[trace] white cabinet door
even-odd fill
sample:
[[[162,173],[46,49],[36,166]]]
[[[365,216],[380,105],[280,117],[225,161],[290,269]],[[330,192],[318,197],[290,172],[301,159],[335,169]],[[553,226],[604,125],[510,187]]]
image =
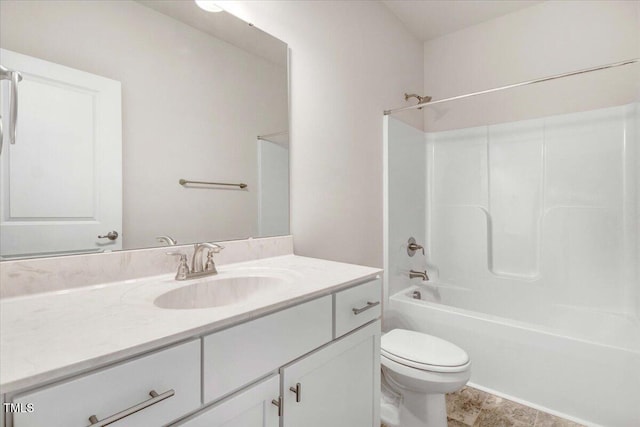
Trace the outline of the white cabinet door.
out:
[[[278,408],[272,404],[272,400],[277,400],[279,396],[279,389],[280,379],[279,375],[275,375],[270,378],[240,392],[206,410],[195,415],[186,420],[175,425],[182,427],[277,427],[279,423]]]
[[[370,427],[379,425],[379,408],[380,373],[379,360],[380,321],[375,322],[288,366],[281,369],[283,388],[283,427]]]
[[[122,232],[122,163],[121,88],[120,82],[0,48],[0,59],[3,66],[22,73],[23,79],[18,85],[18,113],[16,145],[4,144],[0,158],[0,212],[1,256],[8,257],[29,254],[49,254],[121,249],[121,237],[115,240],[96,238],[113,230]],[[8,129],[8,84],[3,81],[0,93],[4,129]]]

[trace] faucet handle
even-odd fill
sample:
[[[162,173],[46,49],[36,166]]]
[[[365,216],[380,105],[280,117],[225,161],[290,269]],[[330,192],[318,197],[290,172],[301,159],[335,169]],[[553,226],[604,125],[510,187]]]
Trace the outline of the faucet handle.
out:
[[[207,254],[207,258],[206,263],[204,267],[204,271],[216,272],[213,274],[217,274],[217,270],[213,258],[213,254],[215,253],[219,253],[221,249],[213,250],[215,249],[210,249]]]
[[[221,252],[221,250],[225,249],[225,247],[216,243],[212,243],[213,246],[215,246],[215,248],[211,248],[209,251],[209,253],[213,253],[216,254]]]
[[[180,263],[175,277],[177,281],[178,280],[185,280],[190,272],[189,267],[187,263],[187,255],[181,252],[168,252],[165,254],[172,256],[180,256],[179,261]]]
[[[416,239],[412,237],[408,239],[407,252],[410,257],[414,256],[416,251],[421,250],[423,255],[425,255],[425,251],[423,246],[416,243]]]
[[[186,263],[187,256],[185,253],[177,251],[173,251],[175,252],[166,252],[166,255],[173,256],[179,256],[182,263],[183,259]]]

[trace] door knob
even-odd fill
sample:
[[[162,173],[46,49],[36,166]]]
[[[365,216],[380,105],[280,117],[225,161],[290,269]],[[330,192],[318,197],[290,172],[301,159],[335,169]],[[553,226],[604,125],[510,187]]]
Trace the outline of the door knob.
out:
[[[113,241],[117,239],[119,235],[117,231],[114,230],[109,232],[105,235],[99,235],[96,237],[103,239],[101,238],[106,238]]]

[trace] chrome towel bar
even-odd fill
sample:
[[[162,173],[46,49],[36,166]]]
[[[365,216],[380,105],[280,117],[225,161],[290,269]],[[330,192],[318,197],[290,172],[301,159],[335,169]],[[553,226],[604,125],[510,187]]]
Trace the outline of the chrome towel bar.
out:
[[[243,189],[247,187],[247,184],[243,183],[226,183],[212,182],[198,181],[194,181],[182,179],[180,179],[179,182],[180,185],[197,184],[206,185],[227,186],[235,186],[240,188]]]

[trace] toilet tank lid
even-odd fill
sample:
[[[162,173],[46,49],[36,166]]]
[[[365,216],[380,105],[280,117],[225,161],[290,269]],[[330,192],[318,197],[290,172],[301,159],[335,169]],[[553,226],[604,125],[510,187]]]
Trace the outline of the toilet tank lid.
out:
[[[454,344],[442,339],[426,334],[414,331],[399,329],[395,329],[382,336],[381,341],[381,348],[385,351],[403,359],[427,365],[442,366],[460,366],[469,362],[469,358],[466,352],[462,349]]]

